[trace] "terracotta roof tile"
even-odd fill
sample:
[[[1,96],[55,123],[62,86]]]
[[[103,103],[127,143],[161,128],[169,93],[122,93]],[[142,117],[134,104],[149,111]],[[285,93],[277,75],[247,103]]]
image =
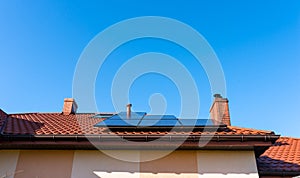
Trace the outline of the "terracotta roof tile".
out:
[[[259,171],[264,172],[300,172],[300,138],[280,137],[276,142],[276,143],[263,153],[257,160]]]
[[[14,114],[10,115],[7,119],[6,127],[2,130],[4,134],[35,134],[39,135],[46,134],[44,135],[53,134],[97,134],[101,133],[101,128],[93,127],[93,125],[101,121],[103,119],[94,118],[90,118],[95,114],[85,114],[67,115],[63,115],[59,113],[28,113],[24,114]]]
[[[93,118],[94,113],[84,114],[68,115],[64,115],[60,113],[24,113],[22,114],[9,114],[6,123],[6,125],[3,130],[3,134],[23,134],[46,135],[55,134],[59,135],[90,134],[112,134],[106,128],[94,127],[94,125],[102,120],[98,118]],[[117,134],[122,135],[163,135],[167,134],[200,135],[204,135],[205,134],[210,135],[214,134],[215,135],[264,135],[275,134],[270,131],[264,131],[230,126],[225,130],[216,132],[204,131],[195,131],[191,132],[183,131],[170,132],[166,131],[122,131],[117,132]]]

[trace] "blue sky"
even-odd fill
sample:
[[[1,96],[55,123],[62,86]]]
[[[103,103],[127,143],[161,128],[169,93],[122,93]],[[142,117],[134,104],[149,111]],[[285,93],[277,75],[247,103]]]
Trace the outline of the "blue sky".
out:
[[[222,66],[226,80],[227,96],[229,100],[232,124],[238,126],[261,129],[272,130],[281,135],[300,137],[299,127],[300,95],[300,1],[242,1],[236,0],[212,1],[117,1],[10,1],[1,0],[0,5],[0,104],[0,108],[9,113],[22,112],[61,112],[64,97],[72,97],[72,87],[73,77],[77,62],[85,46],[99,33],[111,25],[126,19],[143,16],[161,16],[176,19],[191,26],[204,36],[216,53]],[[121,65],[133,56],[146,52],[159,52],[173,56],[187,68],[195,79],[199,91],[200,101],[200,117],[208,117],[208,111],[212,101],[212,95],[207,77],[201,65],[197,63],[192,55],[181,47],[168,41],[156,39],[141,39],[131,41],[121,46],[109,55],[98,74],[95,86],[95,96],[99,111],[115,111],[112,104],[110,90],[113,76]],[[155,93],[161,93],[168,104],[166,113],[178,115],[180,108],[180,96],[174,83],[166,77],[158,74],[151,73],[140,77],[132,84],[129,97],[135,110],[150,112],[149,97]]]

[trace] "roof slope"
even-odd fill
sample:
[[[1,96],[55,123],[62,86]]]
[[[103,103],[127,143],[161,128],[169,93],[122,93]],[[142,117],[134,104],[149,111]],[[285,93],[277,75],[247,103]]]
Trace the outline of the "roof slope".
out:
[[[103,120],[104,119],[98,118],[94,118],[95,113],[86,114],[64,115],[60,113],[26,113],[24,114],[10,114],[6,119],[6,123],[2,130],[2,134],[9,134],[16,135],[21,134],[44,135],[52,135],[50,134],[59,135],[94,134],[111,134],[113,133],[105,128],[98,127],[94,127],[95,124]],[[274,135],[274,132],[270,131],[257,130],[253,129],[236,127],[232,126],[228,126],[226,129],[215,132],[207,131],[170,131],[176,134],[192,134],[190,135],[204,134],[211,135],[209,134],[220,135]],[[128,135],[132,134],[135,135],[156,135],[165,134],[165,132],[157,131],[155,132],[146,130],[137,132],[135,131],[118,131],[117,134],[121,134]]]
[[[263,153],[257,160],[259,170],[261,175],[271,175],[276,176],[274,175],[283,176],[288,175],[295,176],[299,176],[300,174],[300,138],[280,137],[276,142],[276,143]]]
[[[10,114],[4,119],[5,121],[1,128],[0,139],[0,148],[5,149],[95,149],[95,146],[100,146],[105,149],[172,149],[176,148],[185,149],[254,149],[257,154],[261,154],[280,137],[273,132],[229,126],[221,126],[223,127],[189,129],[178,127],[173,129],[165,128],[156,129],[146,128],[137,129],[135,128],[124,128],[115,130],[104,127],[93,126],[103,120],[103,118],[95,118],[95,113],[62,115],[62,113],[22,113],[20,114]]]

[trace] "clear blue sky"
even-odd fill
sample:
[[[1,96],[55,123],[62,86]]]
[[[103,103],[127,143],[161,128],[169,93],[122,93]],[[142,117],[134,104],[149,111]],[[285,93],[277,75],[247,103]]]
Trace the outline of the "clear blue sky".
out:
[[[254,1],[227,0],[221,1],[163,1],[159,0],[145,1],[46,1],[21,1],[1,0],[0,8],[0,108],[9,113],[24,112],[61,112],[64,97],[72,97],[72,88],[73,76],[76,65],[82,51],[92,38],[107,27],[125,19],[142,16],[162,16],[176,19],[190,25],[205,37],[215,51],[222,65],[225,76],[227,89],[227,96],[229,100],[232,124],[238,126],[260,129],[272,130],[281,135],[300,137],[299,125],[300,121],[300,54],[300,1]],[[122,64],[131,57],[141,53],[154,51],[164,53],[173,56],[186,66],[196,80],[201,101],[200,117],[208,117],[208,113],[212,100],[209,84],[203,68],[192,60],[193,56],[177,45],[162,40],[152,39],[143,39],[129,42],[121,46],[110,55],[105,62],[104,68],[98,75],[95,89],[97,104],[100,111],[114,111],[110,96],[110,89],[113,75]],[[180,98],[177,90],[173,83],[165,77],[155,74],[148,74],[137,79],[130,90],[130,100],[136,110],[149,112],[148,98],[154,93],[162,93],[168,103],[167,113],[177,115],[180,108]]]

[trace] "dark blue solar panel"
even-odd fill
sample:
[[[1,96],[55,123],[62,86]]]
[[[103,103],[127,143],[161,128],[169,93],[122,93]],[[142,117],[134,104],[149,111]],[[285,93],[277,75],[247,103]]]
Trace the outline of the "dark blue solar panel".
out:
[[[171,115],[145,115],[138,126],[141,127],[168,127],[181,126],[180,122],[178,120],[175,116]]]
[[[214,125],[213,121],[210,119],[180,119],[180,123],[181,122],[183,126],[189,126],[187,127],[195,126],[199,126]]]
[[[177,118],[173,115],[145,115],[143,119],[143,120],[148,119],[153,120],[151,119],[156,120],[177,120]]]
[[[215,125],[212,119],[179,119],[172,115],[148,115],[147,116],[145,112],[132,112],[130,117],[128,117],[126,112],[120,112],[120,113],[113,115],[112,115],[105,120],[104,120],[94,126],[101,127],[118,127],[118,128],[122,127],[126,128],[127,127],[163,127],[194,127],[213,126]],[[93,116],[95,117],[102,117],[101,113],[100,115]],[[108,117],[106,116],[108,115],[103,115],[104,116]]]
[[[143,119],[138,126],[141,127],[168,127],[181,126],[180,122],[176,119],[169,120],[165,119],[164,120],[160,119],[162,120],[147,119]]]
[[[106,120],[105,120],[95,125],[95,126],[100,127],[106,127],[104,126],[111,127],[124,127],[137,126],[140,121],[139,119],[135,119],[121,120],[122,119],[118,120],[112,120],[108,119]]]

